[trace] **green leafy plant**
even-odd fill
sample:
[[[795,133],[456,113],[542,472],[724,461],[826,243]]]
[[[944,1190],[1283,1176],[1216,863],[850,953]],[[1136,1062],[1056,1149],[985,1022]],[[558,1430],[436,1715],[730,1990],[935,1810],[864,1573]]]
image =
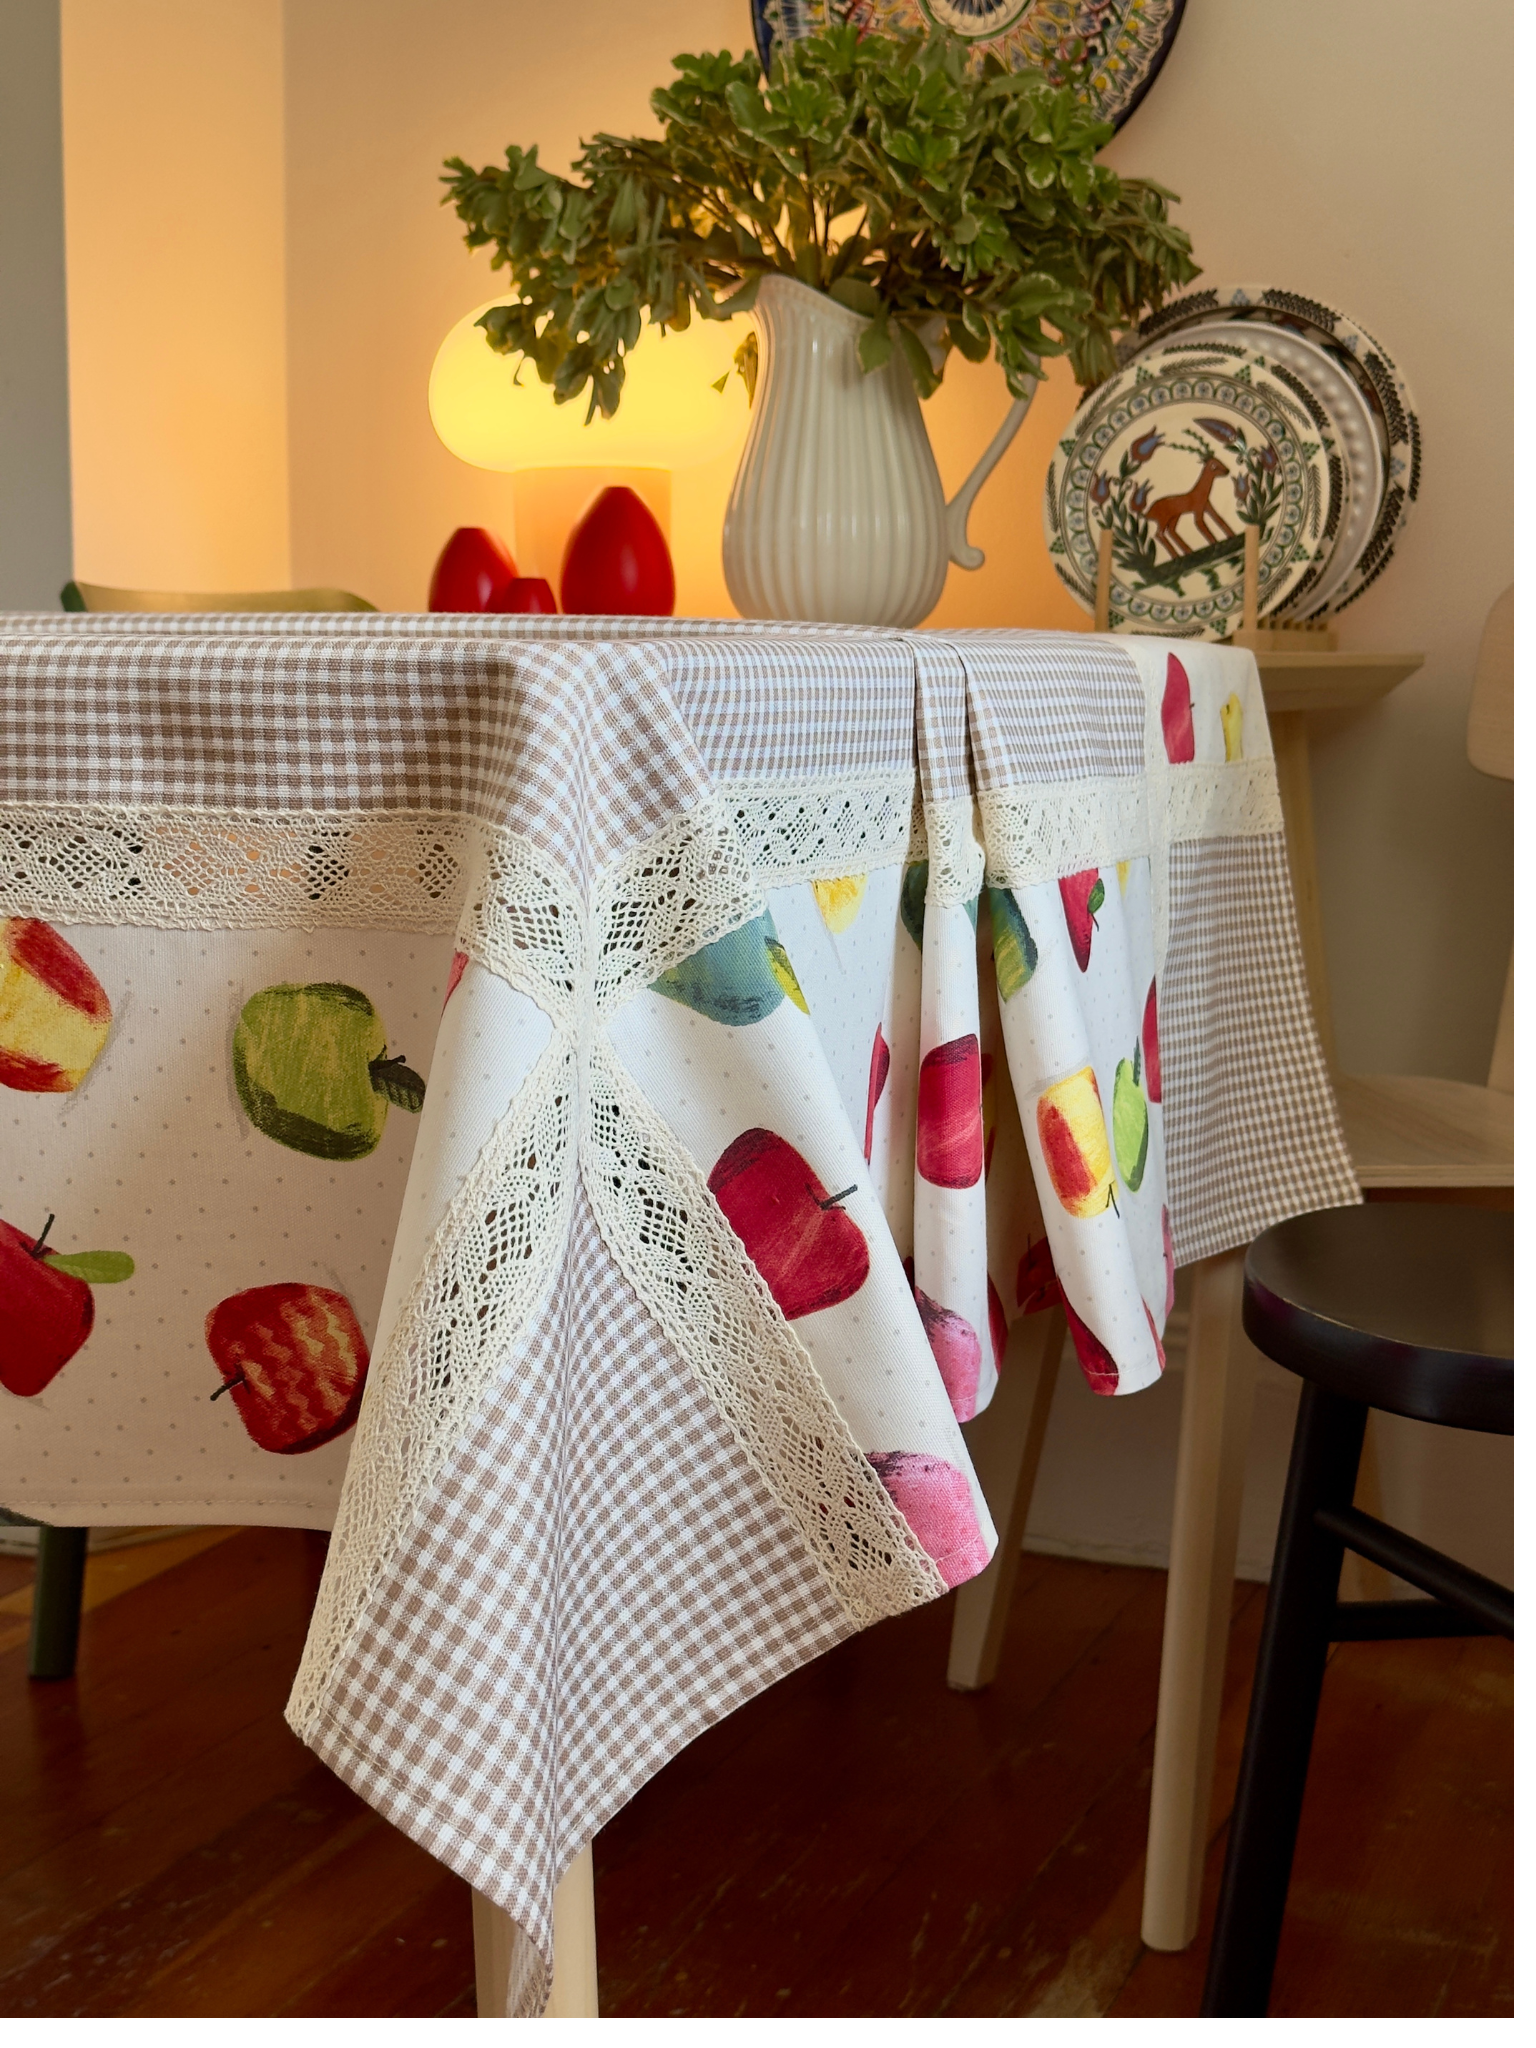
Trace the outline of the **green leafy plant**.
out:
[[[766,80],[755,56],[678,56],[673,83],[650,96],[663,131],[658,138],[598,135],[584,145],[571,180],[542,168],[535,148],[507,147],[505,169],[448,159],[444,181],[472,248],[491,247],[493,267],[511,272],[513,300],[481,318],[492,349],[525,357],[560,401],[591,391],[589,413],[613,414],[644,316],[667,329],[747,311],[765,273],[788,275],[869,317],[860,356],[867,372],[901,351],[923,396],[937,388],[950,349],[975,362],[995,353],[1013,394],[1024,397],[1047,356],[1067,353],[1080,383],[1091,388],[1114,369],[1113,337],[1196,273],[1187,235],[1167,218],[1170,193],[1150,180],[1123,178],[1094,160],[1112,130],[1089,115],[1074,90],[1031,71],[1007,72],[990,56],[978,76],[952,38],[863,34],[849,23],[797,42],[780,40]]]

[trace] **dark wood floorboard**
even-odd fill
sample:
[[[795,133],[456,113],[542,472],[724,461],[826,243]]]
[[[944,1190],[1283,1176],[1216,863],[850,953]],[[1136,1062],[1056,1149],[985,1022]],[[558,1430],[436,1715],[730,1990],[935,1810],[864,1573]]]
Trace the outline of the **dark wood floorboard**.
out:
[[[1239,1587],[1221,1726],[1202,1936],[1183,1956],[1144,1951],[1138,1929],[1163,1592],[1162,1574],[1031,1557],[1022,1564],[999,1680],[983,1695],[953,1695],[943,1685],[949,1602],[883,1624],[787,1679],[693,1744],[634,1799],[596,1844],[603,2011],[620,2015],[1184,2015],[1196,2012],[1264,1602],[1261,1588]],[[293,1738],[280,1719],[323,1556],[323,1538],[251,1529],[168,1569],[86,1615],[76,1680],[29,1686],[23,1649],[0,1653],[0,2015],[475,2016],[468,1888],[358,1801]],[[1474,2016],[1512,2012],[1512,1662],[1507,1644],[1475,1641],[1345,1646],[1331,1662],[1274,2001],[1276,2013]]]

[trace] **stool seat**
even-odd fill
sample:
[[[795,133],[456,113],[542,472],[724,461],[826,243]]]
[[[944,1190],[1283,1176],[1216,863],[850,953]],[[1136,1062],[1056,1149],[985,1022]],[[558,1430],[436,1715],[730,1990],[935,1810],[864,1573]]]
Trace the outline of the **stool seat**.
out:
[[[1303,1215],[1271,1228],[1254,1241],[1246,1260],[1243,1318],[1245,1332],[1265,1355],[1335,1395],[1419,1420],[1476,1431],[1511,1434],[1514,1426],[1513,1317],[1513,1217],[1506,1212],[1438,1203],[1382,1202]]]

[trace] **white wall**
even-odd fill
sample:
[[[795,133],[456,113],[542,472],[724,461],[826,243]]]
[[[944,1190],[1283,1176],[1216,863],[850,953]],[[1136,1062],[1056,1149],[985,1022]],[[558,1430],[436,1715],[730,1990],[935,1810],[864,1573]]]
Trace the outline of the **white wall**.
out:
[[[0,609],[53,609],[71,570],[71,532],[59,29],[56,0],[7,0],[0,7]]]
[[[63,0],[62,15],[76,574],[85,580],[132,588],[207,591],[283,588],[290,582],[283,220],[282,8],[278,0]]]

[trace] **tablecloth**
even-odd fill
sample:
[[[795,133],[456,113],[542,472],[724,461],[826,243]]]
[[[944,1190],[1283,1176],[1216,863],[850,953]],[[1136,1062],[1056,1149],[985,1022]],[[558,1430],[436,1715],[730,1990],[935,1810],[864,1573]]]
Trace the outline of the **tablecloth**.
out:
[[[1090,1386],[1123,1395],[1157,1379],[1175,1264],[1232,1247],[1287,1213],[1358,1198],[1306,1000],[1263,704],[1251,655],[1199,644],[1035,634],[893,634],[700,622],[199,616],[0,621],[0,1295],[0,1500],[42,1520],[334,1522],[328,1566],[289,1713],[296,1730],[354,1789],[518,1920],[514,2010],[544,2004],[554,1882],[603,1821],[696,1732],[837,1639],[975,1575],[997,1540],[959,1429],[990,1398],[1011,1321],[1061,1301]]]

